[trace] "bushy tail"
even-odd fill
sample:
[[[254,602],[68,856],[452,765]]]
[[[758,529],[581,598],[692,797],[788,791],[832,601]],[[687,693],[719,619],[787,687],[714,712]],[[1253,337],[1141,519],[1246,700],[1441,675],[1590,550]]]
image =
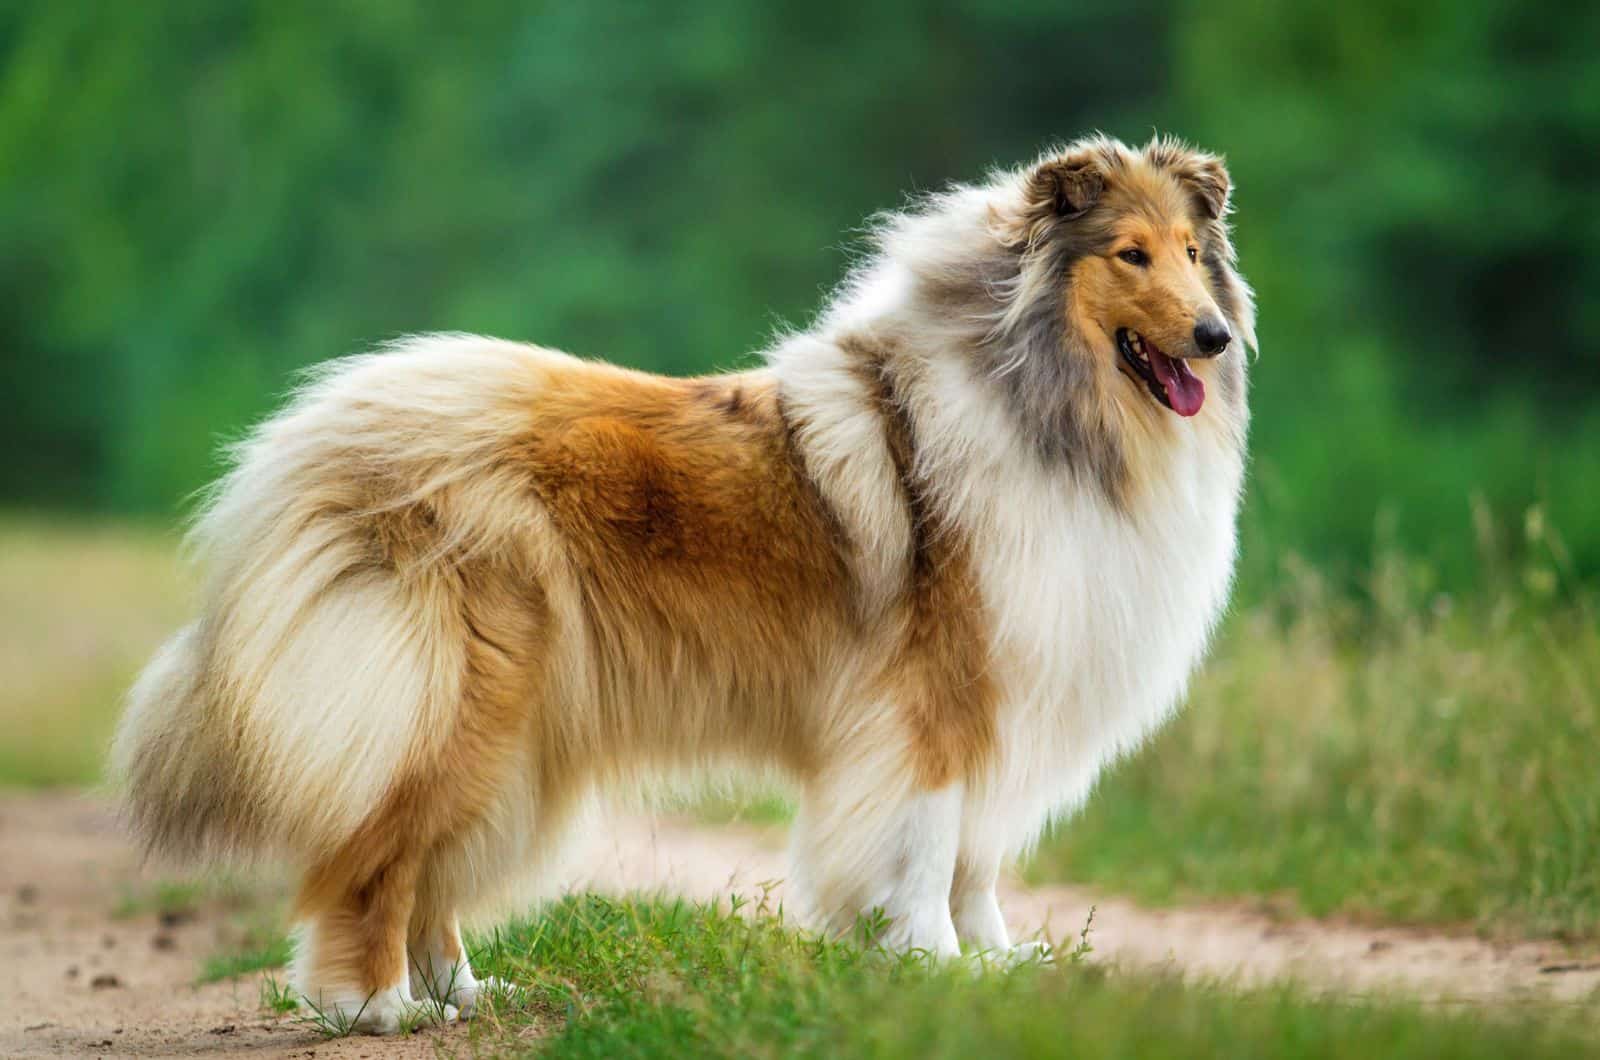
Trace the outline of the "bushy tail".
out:
[[[149,663],[130,692],[112,748],[112,771],[125,790],[125,813],[145,852],[168,860],[186,862],[231,859],[266,844],[262,823],[249,813],[250,798],[238,789],[239,774],[233,767],[233,755],[206,721],[203,634],[198,622],[175,634]]]
[[[128,817],[150,853],[177,860],[238,860],[266,854],[310,862],[335,853],[379,803],[408,762],[415,763],[449,727],[460,700],[465,632],[455,585],[462,556],[498,548],[505,530],[483,512],[520,510],[517,505],[487,501],[526,495],[519,481],[506,481],[498,446],[535,393],[539,366],[554,355],[485,340],[437,336],[326,367],[280,412],[235,449],[235,467],[217,485],[190,538],[205,572],[204,615],[166,644],[133,687],[114,746],[111,763],[126,789]]]
[[[449,720],[458,665],[449,630],[423,597],[439,594],[426,577],[407,579],[340,560],[337,549],[321,564],[311,563],[279,585],[265,586],[181,631],[164,646],[133,687],[113,748],[112,765],[125,790],[125,815],[147,853],[171,862],[242,862],[268,855],[308,865],[335,852],[379,803],[408,758],[419,754]]]

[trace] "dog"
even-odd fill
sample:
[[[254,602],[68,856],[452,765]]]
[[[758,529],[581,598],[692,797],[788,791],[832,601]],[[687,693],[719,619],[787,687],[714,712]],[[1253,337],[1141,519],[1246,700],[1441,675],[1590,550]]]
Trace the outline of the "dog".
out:
[[[777,769],[799,794],[789,885],[817,930],[843,932],[872,910],[884,946],[941,955],[1013,952],[994,885],[1052,818],[1080,806],[1102,767],[1140,742],[1177,707],[1230,592],[1246,445],[1246,351],[1255,347],[1253,303],[1229,238],[1230,179],[1220,158],[1163,137],[1137,148],[1097,135],[879,217],[868,250],[807,330],[779,335],[756,370],[695,378],[662,378],[527,345],[452,333],[415,337],[316,369],[283,409],[238,443],[190,532],[203,575],[201,615],[166,644],[134,685],[112,752],[132,827],[152,854],[185,859],[280,859],[300,871],[294,982],[303,995],[372,1032],[394,1032],[425,994],[467,1017],[483,989],[462,948],[458,917],[495,900],[513,878],[549,879],[575,826],[603,795],[700,768]]]

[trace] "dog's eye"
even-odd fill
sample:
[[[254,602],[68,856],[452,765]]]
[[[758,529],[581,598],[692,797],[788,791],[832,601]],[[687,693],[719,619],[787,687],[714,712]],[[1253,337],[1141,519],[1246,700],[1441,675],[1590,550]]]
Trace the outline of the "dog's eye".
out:
[[[1120,259],[1130,264],[1136,266],[1143,267],[1149,265],[1149,258],[1143,251],[1137,248],[1129,248],[1119,253]]]
[[[1198,256],[1196,247],[1190,246],[1187,251],[1190,262],[1196,262]]]

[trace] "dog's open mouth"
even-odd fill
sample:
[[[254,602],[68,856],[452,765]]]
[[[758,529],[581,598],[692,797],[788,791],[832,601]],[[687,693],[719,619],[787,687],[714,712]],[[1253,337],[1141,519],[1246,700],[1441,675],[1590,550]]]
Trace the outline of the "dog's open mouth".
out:
[[[1133,374],[1143,382],[1156,399],[1181,416],[1190,417],[1198,413],[1204,403],[1205,391],[1203,382],[1193,374],[1184,360],[1167,356],[1153,343],[1130,329],[1121,328],[1116,331],[1116,341],[1122,358]]]

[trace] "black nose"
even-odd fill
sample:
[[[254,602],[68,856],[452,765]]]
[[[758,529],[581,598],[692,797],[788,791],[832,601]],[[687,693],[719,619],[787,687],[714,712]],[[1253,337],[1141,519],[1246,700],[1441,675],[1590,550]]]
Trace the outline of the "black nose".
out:
[[[1225,324],[1219,319],[1204,319],[1196,324],[1193,334],[1196,345],[1203,354],[1216,355],[1224,351],[1231,340],[1231,334]]]

